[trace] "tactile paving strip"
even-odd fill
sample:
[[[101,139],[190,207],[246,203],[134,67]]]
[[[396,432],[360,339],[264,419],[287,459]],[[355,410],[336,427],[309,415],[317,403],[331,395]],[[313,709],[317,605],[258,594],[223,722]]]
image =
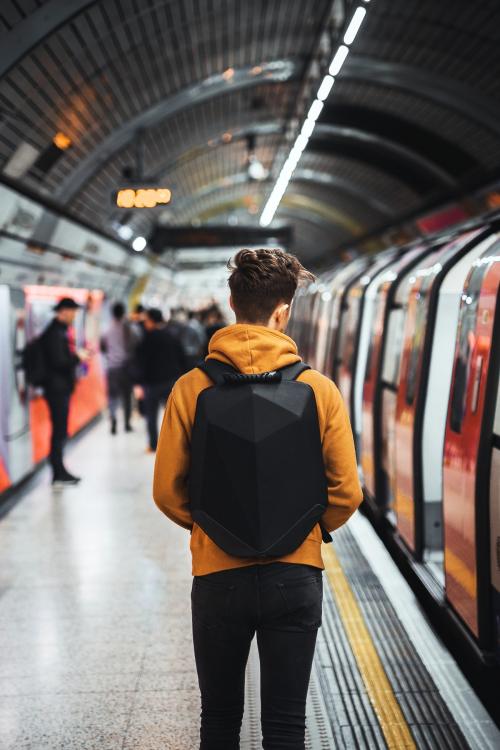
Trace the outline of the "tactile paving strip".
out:
[[[468,750],[469,746],[407,634],[378,579],[360,550],[349,528],[345,527],[335,534],[335,549],[361,610],[385,671],[419,750]],[[323,625],[319,632],[307,704],[306,750],[387,750],[387,745],[371,703],[329,586],[324,580]],[[258,654],[255,641],[252,645],[247,671],[245,713],[242,727],[241,750],[261,750],[259,675]]]
[[[466,750],[469,746],[447,707],[433,680],[419,656],[378,579],[357,544],[348,528],[344,527],[335,534],[335,548],[345,574],[361,608],[368,630],[374,642],[384,668],[419,750]],[[369,743],[345,746],[362,748],[385,747],[383,745]],[[326,690],[328,681],[322,680]],[[330,631],[329,640],[334,636]]]

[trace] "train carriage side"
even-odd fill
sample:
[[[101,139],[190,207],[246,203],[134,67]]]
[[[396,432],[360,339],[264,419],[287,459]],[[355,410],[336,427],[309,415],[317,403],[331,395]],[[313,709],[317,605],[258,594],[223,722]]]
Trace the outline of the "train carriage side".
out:
[[[316,369],[323,371],[324,367],[324,354],[327,346],[328,336],[328,324],[329,316],[327,311],[329,307],[332,298],[330,290],[338,272],[336,268],[319,277],[315,286],[314,300],[312,317],[314,322],[314,334],[313,338],[309,343],[309,363]]]
[[[395,410],[395,397],[405,313],[403,303],[412,270],[421,260],[435,250],[434,244],[418,246],[409,250],[393,265],[389,267],[380,279],[376,291],[376,298],[371,317],[367,324],[365,354],[359,360],[355,375],[355,387],[359,404],[362,439],[360,461],[366,499],[374,510],[390,508],[392,498],[388,480],[391,440],[393,443],[393,433],[388,426],[392,424]]]
[[[326,304],[322,310],[323,318],[323,329],[326,335],[325,340],[319,343],[319,353],[317,365],[319,370],[329,377],[333,378],[333,360],[336,344],[340,315],[340,310],[343,292],[352,279],[362,272],[370,262],[365,256],[354,260],[336,270],[326,289]]]
[[[442,557],[442,459],[447,406],[452,369],[454,340],[450,333],[456,331],[460,296],[466,276],[471,265],[484,249],[482,241],[490,232],[489,228],[470,231],[444,246],[424,263],[413,276],[409,291],[396,404],[393,474],[388,477],[394,493],[398,532],[417,560],[421,562],[425,554],[438,578],[442,579],[440,568]]]
[[[349,411],[358,457],[361,439],[361,427],[360,410],[356,405],[352,383],[359,359],[366,353],[367,346],[366,333],[362,337],[361,332],[363,322],[365,329],[372,315],[375,296],[373,292],[375,281],[386,268],[394,263],[395,259],[402,251],[398,249],[391,248],[376,258],[373,264],[366,269],[362,274],[354,279],[346,290],[339,330],[339,341],[337,355],[333,375]]]
[[[447,417],[443,475],[444,483],[443,514],[444,519],[446,596],[449,603],[476,637],[481,648],[500,652],[500,490],[499,457],[500,407],[499,384],[500,338],[500,238],[473,265],[464,287],[461,301],[454,359],[454,370]]]
[[[32,451],[29,420],[28,395],[22,367],[21,354],[25,345],[25,296],[23,290],[0,284],[0,319],[2,323],[0,329],[0,493],[18,482],[32,470],[34,465]]]

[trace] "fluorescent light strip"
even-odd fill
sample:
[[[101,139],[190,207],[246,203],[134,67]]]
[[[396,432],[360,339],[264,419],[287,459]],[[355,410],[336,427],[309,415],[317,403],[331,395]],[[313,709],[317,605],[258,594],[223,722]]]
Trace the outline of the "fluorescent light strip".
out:
[[[301,130],[301,134],[305,136],[308,140],[311,135],[314,129],[315,125],[315,120],[313,120],[308,117],[304,122]]]
[[[353,42],[360,28],[366,14],[366,8],[358,7],[355,12],[350,23],[348,28],[344,36],[344,44],[349,45]]]
[[[320,99],[315,99],[310,108],[306,119],[316,122],[322,110],[324,105],[323,101],[318,100]]]
[[[333,86],[335,79],[330,75],[326,75],[323,80],[318,90],[317,95],[317,99],[324,102],[327,98]]]
[[[340,71],[349,53],[349,49],[346,45],[341,45],[338,49],[330,65],[329,70],[329,74],[332,76],[336,76]]]
[[[271,223],[303,151],[306,147],[322,109],[335,81],[335,77],[340,71],[349,53],[349,46],[354,40],[360,28],[366,14],[366,9],[360,6],[355,11],[343,38],[344,44],[339,46],[333,58],[329,68],[329,74],[324,77],[318,89],[317,96],[310,108],[301,130],[281,170],[277,180],[262,212],[260,219],[260,225],[264,227]],[[367,4],[371,0],[362,0]]]

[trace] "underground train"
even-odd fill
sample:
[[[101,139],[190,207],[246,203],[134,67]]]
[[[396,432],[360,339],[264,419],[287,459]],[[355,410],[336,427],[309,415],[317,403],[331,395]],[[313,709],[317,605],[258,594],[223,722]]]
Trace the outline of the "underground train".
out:
[[[99,353],[100,328],[106,321],[110,300],[133,298],[136,289],[145,300],[168,299],[174,291],[171,272],[145,256],[135,253],[121,241],[102,234],[44,204],[40,200],[0,183],[0,495],[13,488],[39,465],[48,454],[51,428],[46,404],[39,390],[26,386],[22,364],[22,354],[27,342],[39,334],[51,319],[53,307],[61,297],[72,296],[80,306],[72,331],[75,346],[85,346],[94,352],[88,364],[80,366],[75,392],[72,397],[69,420],[69,434],[74,435],[102,411],[105,401],[104,379]]]
[[[491,217],[369,257],[361,257],[322,273],[315,282],[300,290],[295,300],[289,330],[305,360],[335,381],[350,413],[367,512],[389,532],[411,569],[482,657],[497,662],[500,657],[500,402],[499,379],[500,343],[500,216]]]

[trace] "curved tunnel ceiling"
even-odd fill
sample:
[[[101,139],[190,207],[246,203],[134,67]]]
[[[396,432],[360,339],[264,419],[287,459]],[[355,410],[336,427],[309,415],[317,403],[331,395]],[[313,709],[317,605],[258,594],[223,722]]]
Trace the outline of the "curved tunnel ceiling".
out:
[[[347,19],[356,3],[351,0],[233,0],[214,0],[209,6],[192,0],[153,0],[141,4],[128,0],[3,0],[0,9],[0,175],[23,142],[44,155],[59,130],[73,142],[47,170],[32,167],[16,178],[21,185],[49,196],[106,232],[116,231],[118,215],[109,196],[121,184],[123,170],[134,163],[139,130],[146,173],[172,186],[174,201],[163,211],[129,213],[126,218],[135,233],[149,234],[157,222],[239,221],[254,224],[271,189],[290,120],[304,91],[306,73],[322,48],[335,45],[342,26],[342,9]],[[294,249],[306,259],[333,252],[336,246],[417,207],[440,193],[500,168],[500,78],[490,72],[500,70],[500,49],[495,29],[500,28],[500,4],[494,0],[441,0],[371,1],[364,25],[278,211],[276,220],[294,224],[296,240]],[[271,175],[260,184],[248,180],[248,137],[254,139],[256,155]]]

